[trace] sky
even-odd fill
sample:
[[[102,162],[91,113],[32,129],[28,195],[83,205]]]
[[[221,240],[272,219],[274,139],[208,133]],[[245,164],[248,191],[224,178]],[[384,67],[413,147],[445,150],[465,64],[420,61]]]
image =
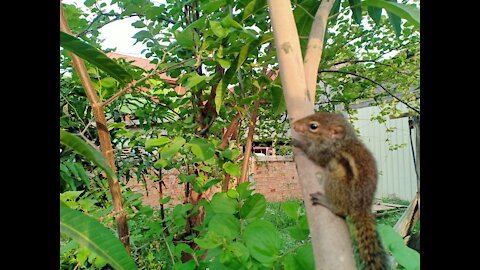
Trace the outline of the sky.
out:
[[[99,38],[105,41],[102,43],[103,49],[110,48],[117,48],[116,52],[119,53],[133,56],[142,57],[141,51],[147,47],[143,44],[138,43],[134,46],[135,40],[131,37],[139,30],[130,25],[138,19],[136,17],[132,17],[110,23],[103,27],[99,30],[100,34]],[[64,0],[61,2],[68,4],[74,4],[78,7],[82,8],[84,0]]]

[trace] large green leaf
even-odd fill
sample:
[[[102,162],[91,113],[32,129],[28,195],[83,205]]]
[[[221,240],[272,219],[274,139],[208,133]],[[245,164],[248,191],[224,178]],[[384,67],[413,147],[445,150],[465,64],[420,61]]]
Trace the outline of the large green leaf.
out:
[[[119,270],[123,269],[127,270],[137,269],[137,266],[132,258],[127,253],[125,248],[118,238],[116,238],[113,232],[105,227],[96,220],[76,210],[71,209],[61,203],[60,206],[60,231],[70,237],[74,240],[92,251],[102,258],[115,269]]]
[[[266,201],[264,195],[257,193],[247,199],[240,210],[240,215],[243,219],[250,220],[263,217],[264,214],[266,209]]]
[[[281,238],[279,233],[272,223],[265,220],[255,220],[246,227],[244,231],[244,237],[245,243],[252,257],[261,263],[266,267],[271,268],[273,265],[279,258],[281,243]]]
[[[378,24],[379,26],[381,17],[382,11],[382,9],[380,8],[375,7],[371,6],[368,6],[368,13],[370,16],[374,21],[377,26]]]
[[[398,263],[408,270],[420,270],[420,255],[416,250],[412,249],[405,245],[401,236],[390,226],[382,224],[378,224],[377,227],[378,232],[381,237],[383,244],[386,249],[392,253]]]
[[[94,47],[84,42],[78,38],[61,31],[60,32],[60,45],[65,49],[71,52],[94,65],[100,69],[104,71],[112,77],[123,83],[127,83],[133,80],[133,76],[129,73],[114,61],[108,57],[103,53]]]
[[[360,0],[349,0],[349,4],[352,11],[352,17],[354,21],[358,24],[361,24],[362,16],[362,9],[361,5]]]
[[[211,219],[208,226],[209,230],[224,238],[228,241],[230,241],[240,234],[240,223],[239,219],[232,214],[225,214],[221,213],[219,214],[215,214]]]
[[[222,192],[223,193],[216,193],[212,198],[210,203],[213,211],[218,214],[224,213],[225,214],[233,214],[237,212],[238,211],[239,203],[234,199],[228,197],[227,194]]]
[[[396,1],[372,0],[366,0],[361,3],[366,6],[384,8],[387,12],[397,16],[401,18],[405,19],[411,23],[418,28],[420,25],[420,13],[419,9],[412,6],[396,3]],[[389,13],[389,18],[391,16]]]
[[[180,137],[176,137],[172,142],[163,147],[163,148],[161,151],[161,158],[164,159],[169,159],[175,155],[186,142],[186,141],[184,138]]]
[[[86,158],[105,171],[106,174],[113,179],[117,178],[112,169],[108,164],[106,160],[103,155],[91,146],[78,137],[64,130],[60,130],[60,142],[66,146],[70,147],[76,152],[80,154]]]
[[[286,104],[285,100],[281,86],[274,84],[272,84],[270,88],[271,92],[272,100],[272,110],[275,115],[279,115],[286,111]]]
[[[215,149],[214,145],[207,140],[205,139],[197,138],[193,138],[189,143],[191,146],[191,150],[195,155],[197,157],[201,160],[207,160],[213,157],[215,153]]]

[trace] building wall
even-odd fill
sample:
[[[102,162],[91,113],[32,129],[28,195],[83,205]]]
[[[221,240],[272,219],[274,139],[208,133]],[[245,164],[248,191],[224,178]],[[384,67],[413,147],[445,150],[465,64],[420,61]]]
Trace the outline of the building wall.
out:
[[[408,117],[393,119],[389,119],[383,124],[370,120],[371,115],[379,112],[378,107],[367,107],[358,109],[358,116],[359,120],[353,120],[354,125],[360,132],[360,137],[367,147],[370,149],[376,160],[379,173],[379,180],[376,195],[377,198],[388,197],[394,196],[404,200],[410,200],[414,198],[417,190],[417,181],[412,153],[412,149],[410,144],[409,133]],[[399,144],[407,144],[395,150],[389,150],[389,143],[392,145]],[[415,129],[411,129],[414,152],[415,150],[416,136]],[[394,129],[394,132],[386,132],[386,127]],[[386,142],[387,138],[390,142]]]

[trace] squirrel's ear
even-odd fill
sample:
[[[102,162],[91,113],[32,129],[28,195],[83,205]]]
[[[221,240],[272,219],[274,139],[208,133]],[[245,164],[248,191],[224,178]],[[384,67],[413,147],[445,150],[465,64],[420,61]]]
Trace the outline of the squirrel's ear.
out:
[[[336,139],[343,139],[345,136],[345,129],[344,127],[339,125],[335,125],[330,128],[330,132],[331,138]]]

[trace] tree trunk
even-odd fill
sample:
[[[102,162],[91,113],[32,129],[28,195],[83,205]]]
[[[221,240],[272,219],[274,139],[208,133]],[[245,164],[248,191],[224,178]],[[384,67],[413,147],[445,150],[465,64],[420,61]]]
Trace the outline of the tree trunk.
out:
[[[316,80],[320,57],[304,59],[312,68],[304,67],[297,30],[289,0],[269,0],[268,2],[279,66],[284,95],[289,116],[290,123],[313,113],[313,107],[315,96],[315,84],[309,83]],[[301,150],[294,148],[294,157],[305,204],[312,240],[316,269],[356,270],[351,241],[345,221],[320,205],[311,205],[310,193],[323,192],[323,186],[324,170],[309,160]],[[325,32],[326,20],[333,4],[333,0],[323,0],[319,8],[312,26],[312,30]],[[322,48],[317,45],[310,47],[314,38],[321,38],[323,34],[310,33],[309,47],[306,56],[312,55],[311,49],[321,54]],[[299,135],[292,129],[292,137],[295,138]]]
[[[113,171],[116,172],[116,168],[114,159],[114,155],[109,132],[108,131],[105,115],[102,107],[102,103],[97,96],[87,71],[84,61],[79,57],[72,53],[69,53],[72,59],[74,68],[78,74],[92,108],[92,110],[96,123],[100,144],[102,152]],[[117,178],[112,179],[108,176],[108,182],[113,202],[114,214],[118,227],[118,234],[121,241],[124,245],[129,255],[130,254],[129,233],[126,215],[124,211],[119,182]],[[71,35],[71,32],[64,14],[62,3],[60,2],[60,30]]]

